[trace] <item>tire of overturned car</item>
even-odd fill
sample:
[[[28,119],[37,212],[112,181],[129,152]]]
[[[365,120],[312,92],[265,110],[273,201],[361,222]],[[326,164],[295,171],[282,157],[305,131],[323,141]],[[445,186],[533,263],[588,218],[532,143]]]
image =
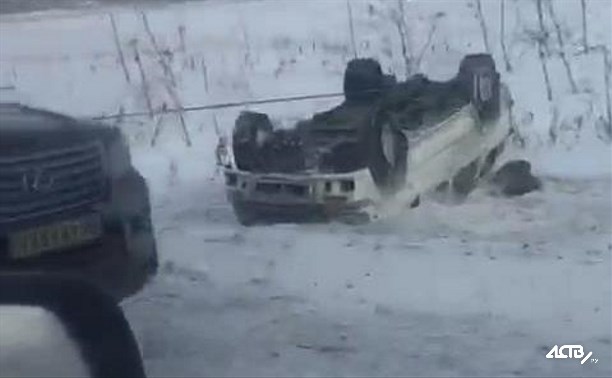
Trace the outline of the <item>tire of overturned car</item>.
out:
[[[235,162],[238,169],[248,171],[256,171],[261,168],[262,162],[260,161],[258,152],[260,143],[259,140],[263,135],[269,135],[273,133],[273,126],[269,118],[266,114],[248,111],[241,112],[235,123],[232,138],[232,146],[234,153]]]
[[[406,180],[407,164],[408,142],[406,137],[401,130],[395,123],[392,116],[388,112],[382,111],[373,119],[373,124],[369,128],[365,139],[368,159],[368,167],[376,184],[384,195],[392,195],[404,185]]]
[[[478,163],[479,162],[475,161],[459,170],[456,174],[451,181],[451,186],[455,194],[459,197],[464,197],[468,196],[471,191],[477,186],[479,177],[478,176]]]
[[[460,64],[459,72],[457,77],[461,82],[465,92],[474,106],[476,107],[481,118],[485,120],[496,118],[499,114],[500,110],[500,78],[499,74],[496,70],[495,63],[491,55],[487,54],[472,54],[464,57]]]
[[[363,58],[361,59],[353,59],[347,65],[344,75],[344,80],[343,87],[345,99],[350,102],[365,102],[374,100],[378,97],[385,83],[385,76],[378,61],[370,58]]]
[[[542,188],[542,181],[533,175],[531,169],[531,164],[525,160],[513,160],[504,164],[494,175],[492,179],[493,185],[497,186],[500,193],[506,196],[520,196]]]
[[[256,224],[259,218],[258,214],[243,204],[234,202],[232,204],[235,216],[239,223],[244,226],[252,226]]]

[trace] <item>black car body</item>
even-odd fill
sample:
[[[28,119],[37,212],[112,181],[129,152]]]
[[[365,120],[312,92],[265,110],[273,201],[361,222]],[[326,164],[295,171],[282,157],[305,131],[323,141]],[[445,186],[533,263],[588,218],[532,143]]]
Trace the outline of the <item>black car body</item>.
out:
[[[77,119],[60,114],[17,104],[0,104],[0,271],[45,271],[64,272],[85,278],[120,299],[137,291],[157,268],[157,252],[152,225],[148,190],[145,180],[131,164],[129,148],[119,128],[101,123]]]

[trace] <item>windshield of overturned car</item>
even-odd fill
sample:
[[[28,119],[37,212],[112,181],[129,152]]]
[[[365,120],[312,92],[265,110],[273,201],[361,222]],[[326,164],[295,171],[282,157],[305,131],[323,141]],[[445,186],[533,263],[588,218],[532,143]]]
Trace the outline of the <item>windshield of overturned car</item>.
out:
[[[585,0],[251,0],[0,0],[0,275],[30,273],[69,276],[94,285],[120,305],[137,341],[148,376],[612,376],[611,282],[612,228],[612,2]]]

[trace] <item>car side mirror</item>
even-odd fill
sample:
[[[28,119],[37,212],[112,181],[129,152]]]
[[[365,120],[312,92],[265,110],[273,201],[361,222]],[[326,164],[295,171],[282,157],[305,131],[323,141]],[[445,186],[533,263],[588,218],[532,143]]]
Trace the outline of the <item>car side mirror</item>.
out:
[[[145,377],[140,351],[129,325],[120,308],[112,298],[90,284],[76,279],[46,274],[12,274],[0,275],[0,377],[9,377]]]

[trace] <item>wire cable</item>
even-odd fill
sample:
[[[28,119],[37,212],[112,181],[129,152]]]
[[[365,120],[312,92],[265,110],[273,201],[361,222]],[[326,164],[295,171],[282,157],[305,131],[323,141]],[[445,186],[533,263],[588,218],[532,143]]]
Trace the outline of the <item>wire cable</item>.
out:
[[[248,101],[233,102],[195,106],[191,106],[180,108],[163,109],[152,113],[156,115],[163,114],[184,113],[216,109],[220,109],[253,105],[289,102],[316,99],[343,97],[345,93],[329,93],[325,94],[320,94],[286,97],[282,97]],[[103,120],[119,119],[149,116],[149,112],[141,111],[143,112],[137,112],[118,114],[97,116],[91,118],[98,121]]]

